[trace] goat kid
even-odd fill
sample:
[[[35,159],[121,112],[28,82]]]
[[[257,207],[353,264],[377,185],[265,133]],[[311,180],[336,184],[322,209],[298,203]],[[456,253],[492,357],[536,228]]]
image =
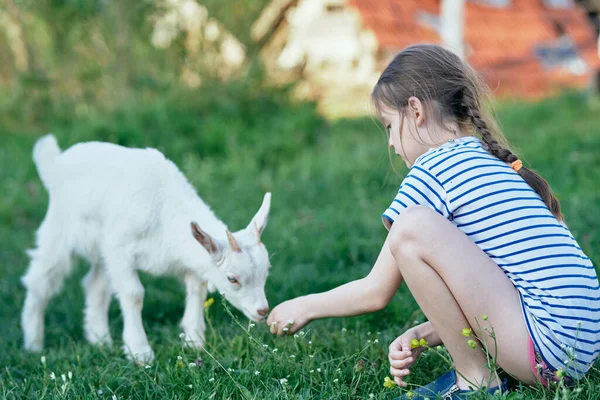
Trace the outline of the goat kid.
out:
[[[203,306],[208,290],[218,290],[231,303],[253,321],[263,320],[269,311],[264,289],[270,266],[267,250],[260,239],[268,218],[271,194],[266,192],[261,207],[245,229],[232,233],[215,215],[176,166],[155,149],[134,149],[103,142],[78,143],[62,153],[53,135],[46,135],[34,145],[33,158],[40,177],[49,194],[49,203],[46,215],[36,234],[36,248],[28,251],[30,258],[29,268],[21,280],[27,290],[22,316],[25,349],[40,352],[44,341],[44,314],[49,300],[61,291],[65,279],[72,271],[74,256],[80,256],[90,262],[91,268],[82,283],[85,294],[84,328],[86,340],[93,344],[112,345],[108,321],[108,311],[112,293],[118,298],[123,316],[123,348],[127,356],[140,364],[152,362],[154,356],[144,329],[141,315],[144,293],[137,270],[156,275],[173,274],[183,279],[187,294],[184,314],[181,323],[187,344],[195,348],[203,347],[205,327]],[[245,205],[244,199],[237,199],[239,205]]]

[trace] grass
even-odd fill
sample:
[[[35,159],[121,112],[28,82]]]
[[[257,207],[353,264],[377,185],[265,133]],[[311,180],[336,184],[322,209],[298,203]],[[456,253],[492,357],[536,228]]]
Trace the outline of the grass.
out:
[[[126,361],[119,350],[122,321],[116,301],[110,308],[111,332],[117,343],[114,349],[93,348],[85,342],[82,332],[83,295],[79,282],[87,270],[82,262],[66,284],[63,293],[51,302],[47,310],[45,365],[38,355],[23,352],[19,318],[25,292],[18,282],[28,263],[24,251],[33,245],[33,235],[45,213],[47,198],[30,158],[32,144],[44,131],[14,125],[0,135],[0,346],[0,397],[10,399],[33,398],[78,398],[251,399],[392,399],[401,391],[381,386],[388,372],[387,345],[406,328],[425,319],[404,286],[387,308],[378,313],[352,318],[322,320],[311,323],[297,337],[273,338],[264,325],[253,326],[218,299],[208,312],[207,353],[199,354],[181,346],[178,323],[183,313],[184,295],[182,285],[174,279],[142,276],[146,291],[143,319],[157,359],[151,366],[139,368]],[[390,168],[385,141],[370,118],[324,122],[310,104],[290,104],[282,93],[259,92],[247,98],[232,89],[207,102],[185,94],[159,102],[137,104],[109,114],[90,115],[78,121],[60,120],[48,122],[45,127],[55,133],[63,147],[84,140],[106,140],[132,146],[154,146],[178,164],[200,193],[233,230],[244,227],[258,207],[265,191],[273,191],[271,217],[263,239],[271,252],[273,268],[266,289],[271,306],[292,297],[328,289],[368,273],[386,235],[379,216],[394,195],[406,169],[398,164],[399,176]],[[537,104],[503,103],[498,110],[504,130],[524,159],[546,177],[562,202],[567,224],[595,265],[600,265],[600,156],[600,131],[596,112],[575,96],[564,96]],[[576,389],[554,393],[537,387],[519,389],[509,396],[513,399],[600,399],[600,373],[598,363]],[[415,386],[427,383],[451,367],[434,350],[418,362],[408,381]]]

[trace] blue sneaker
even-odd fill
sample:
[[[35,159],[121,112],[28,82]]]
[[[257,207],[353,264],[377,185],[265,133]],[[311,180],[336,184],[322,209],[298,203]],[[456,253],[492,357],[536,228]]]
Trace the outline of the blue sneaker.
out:
[[[412,390],[413,396],[409,398],[407,393],[395,400],[423,400],[425,399],[436,400],[440,398],[444,400],[460,400],[467,399],[479,392],[468,390],[461,390],[456,384],[456,374],[453,369],[436,380],[423,387],[421,387],[413,391]],[[501,385],[492,388],[487,391],[489,394],[493,394],[499,390],[503,393],[505,393],[509,391],[507,378],[502,380]]]

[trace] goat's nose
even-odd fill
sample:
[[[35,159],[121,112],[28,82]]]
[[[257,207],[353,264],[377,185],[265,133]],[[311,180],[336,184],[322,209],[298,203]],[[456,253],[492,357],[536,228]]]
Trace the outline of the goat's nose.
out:
[[[263,317],[267,315],[269,311],[269,307],[257,310],[257,313],[261,316]]]

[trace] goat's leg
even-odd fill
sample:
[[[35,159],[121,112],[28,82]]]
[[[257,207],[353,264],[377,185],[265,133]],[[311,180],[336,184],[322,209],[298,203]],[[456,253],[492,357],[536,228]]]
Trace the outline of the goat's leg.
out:
[[[107,272],[101,263],[95,263],[82,281],[82,285],[84,289],[85,297],[84,326],[85,337],[90,344],[95,344],[112,346],[112,339],[110,333],[108,319],[108,312],[111,300],[111,294]]]
[[[143,307],[144,289],[137,274],[128,258],[120,254],[107,254],[105,259],[108,273],[112,287],[119,301],[123,318],[123,338],[124,344],[123,349],[127,357],[139,364],[151,363],[154,357],[153,352],[148,342],[146,334],[143,325],[141,313]]]
[[[181,325],[184,331],[186,344],[195,349],[201,349],[204,343],[205,325],[203,310],[204,303],[207,295],[207,283],[199,279],[192,273],[187,273],[184,277],[186,289],[186,302],[185,309]]]
[[[66,244],[60,235],[60,229],[55,229],[51,222],[47,218],[38,231],[38,239],[37,248],[29,252],[30,258],[30,263],[26,274],[20,279],[27,291],[21,318],[21,322],[24,335],[24,348],[31,351],[41,351],[44,344],[44,316],[49,300],[61,291],[64,280],[72,271],[72,259],[70,249],[66,248]]]

